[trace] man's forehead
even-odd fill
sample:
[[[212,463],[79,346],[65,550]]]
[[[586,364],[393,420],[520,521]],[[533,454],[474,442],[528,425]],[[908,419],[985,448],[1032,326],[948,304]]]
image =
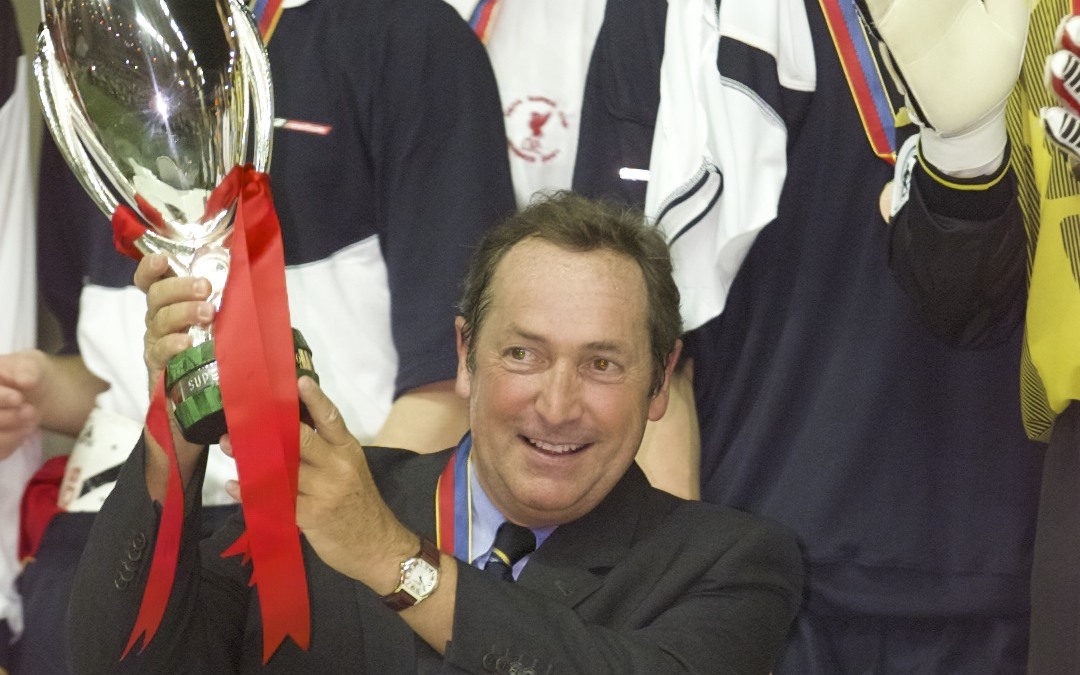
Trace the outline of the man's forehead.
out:
[[[580,344],[620,343],[626,347],[644,334],[647,302],[644,278],[636,262],[628,256],[608,249],[577,251],[564,248],[543,240],[524,240],[507,252],[493,276],[490,292],[490,319],[499,324],[496,330],[505,337],[511,331],[523,337],[554,339],[554,331]]]
[[[496,267],[493,277],[493,283],[501,277],[521,274],[524,270],[534,274],[545,274],[557,276],[569,269],[579,269],[583,266],[609,268],[613,271],[628,271],[632,269],[641,270],[629,255],[607,248],[597,248],[584,250],[567,247],[536,236],[530,236],[516,243],[508,249]]]

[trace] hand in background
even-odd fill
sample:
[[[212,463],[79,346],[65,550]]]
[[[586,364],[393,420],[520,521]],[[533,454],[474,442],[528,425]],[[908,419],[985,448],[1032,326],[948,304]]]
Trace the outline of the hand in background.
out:
[[[1080,161],[1080,16],[1070,15],[1064,18],[1058,28],[1055,39],[1056,52],[1049,56],[1046,63],[1044,78],[1047,89],[1060,101],[1062,105],[1043,109],[1041,115],[1047,138],[1064,152],[1075,167]]]
[[[39,429],[42,418],[41,405],[45,396],[45,377],[48,366],[47,355],[37,349],[0,355],[0,459],[5,459]]]

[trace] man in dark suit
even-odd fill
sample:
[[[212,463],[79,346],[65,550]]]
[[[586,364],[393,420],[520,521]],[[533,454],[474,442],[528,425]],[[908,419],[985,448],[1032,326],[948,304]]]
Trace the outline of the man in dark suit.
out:
[[[314,381],[302,378],[299,392],[315,423],[302,427],[296,520],[303,535],[311,614],[311,644],[306,651],[286,639],[264,665],[269,672],[460,673],[767,673],[798,606],[802,581],[800,555],[792,536],[767,521],[722,507],[684,501],[650,487],[633,461],[647,421],[664,415],[669,377],[681,347],[678,296],[664,239],[637,215],[564,193],[526,208],[487,235],[472,263],[458,316],[458,393],[469,400],[471,431],[457,448],[431,455],[359,446]],[[198,550],[195,508],[188,508],[173,593],[159,629],[150,643],[120,659],[139,606],[168,469],[166,454],[151,441],[136,447],[96,523],[78,572],[71,607],[71,647],[77,672],[261,672],[263,653],[259,602],[248,569],[236,557],[220,557],[244,526],[238,518]],[[148,291],[146,358],[151,374],[185,346],[184,328],[207,320],[206,285],[201,280],[166,278],[164,261],[148,256],[136,272],[136,284]],[[176,438],[176,452],[187,498],[197,503],[205,452]],[[515,524],[522,550],[502,539]]]

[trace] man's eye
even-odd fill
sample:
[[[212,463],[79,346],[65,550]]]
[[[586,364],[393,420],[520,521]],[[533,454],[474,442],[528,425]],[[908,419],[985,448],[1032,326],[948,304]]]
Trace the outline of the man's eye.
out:
[[[509,350],[509,354],[512,359],[520,361],[524,360],[527,355],[526,349],[517,347],[519,348],[512,348]]]
[[[603,358],[596,358],[593,362],[593,366],[595,370],[602,371],[607,371],[611,365],[611,364],[607,359]]]

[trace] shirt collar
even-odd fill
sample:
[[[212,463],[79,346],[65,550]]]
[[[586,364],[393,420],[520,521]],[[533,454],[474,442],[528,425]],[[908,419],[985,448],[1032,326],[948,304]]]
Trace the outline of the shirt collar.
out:
[[[469,470],[469,478],[472,497],[471,501],[472,529],[472,544],[470,554],[470,563],[483,569],[493,545],[497,529],[507,519],[491,501],[482,488],[474,470]],[[536,538],[536,545],[538,549],[557,526],[549,526],[541,528],[530,528]],[[513,566],[513,575],[516,579],[532,555],[528,554]]]

